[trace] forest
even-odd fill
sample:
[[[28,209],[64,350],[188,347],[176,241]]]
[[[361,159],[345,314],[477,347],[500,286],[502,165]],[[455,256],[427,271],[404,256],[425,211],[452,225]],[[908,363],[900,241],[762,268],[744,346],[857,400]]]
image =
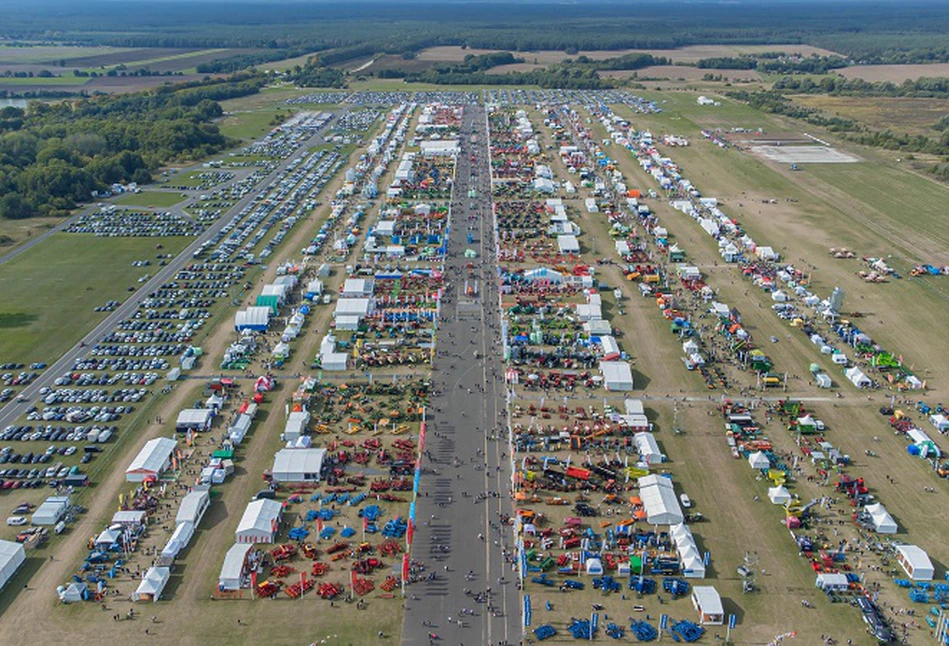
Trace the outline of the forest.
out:
[[[828,48],[861,63],[931,62],[949,60],[944,34],[949,32],[949,5],[918,0],[888,3],[856,2],[833,4],[811,0],[784,4],[750,2],[691,4],[685,12],[679,3],[647,0],[633,4],[587,3],[568,5],[529,3],[486,4],[477,3],[329,2],[314,4],[251,1],[224,5],[200,0],[183,5],[172,2],[116,3],[97,0],[81,3],[47,0],[26,4],[0,0],[0,6],[16,6],[16,11],[5,11],[3,33],[11,40],[43,40],[56,33],[57,41],[135,47],[228,47],[261,48],[284,54],[322,52],[327,50],[363,46],[363,51],[399,54],[437,45],[458,45],[521,52],[543,49],[569,51],[638,48],[666,49],[697,44],[783,44],[804,43]],[[230,72],[241,61],[233,60],[217,69]],[[266,53],[254,58],[265,63]]]
[[[18,219],[38,215],[63,214],[91,197],[91,191],[103,189],[115,182],[151,182],[151,171],[168,162],[200,159],[235,143],[223,137],[211,121],[224,113],[217,101],[257,93],[264,82],[260,78],[244,75],[229,79],[168,86],[149,92],[48,103],[31,103],[27,109],[4,107],[0,112],[0,218]]]

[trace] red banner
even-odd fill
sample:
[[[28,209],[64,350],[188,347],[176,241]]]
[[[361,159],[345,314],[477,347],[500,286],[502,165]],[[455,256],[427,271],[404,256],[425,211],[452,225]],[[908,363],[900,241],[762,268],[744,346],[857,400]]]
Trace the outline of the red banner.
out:
[[[403,554],[402,571],[402,575],[403,581],[409,581],[410,563],[409,553]]]

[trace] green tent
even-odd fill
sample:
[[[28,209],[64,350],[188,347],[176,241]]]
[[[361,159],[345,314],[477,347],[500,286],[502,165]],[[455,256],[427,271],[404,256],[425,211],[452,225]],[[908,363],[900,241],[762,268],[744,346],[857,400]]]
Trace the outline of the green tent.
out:
[[[272,295],[264,296],[262,295],[257,297],[255,304],[256,306],[267,307],[271,308],[271,313],[275,315],[278,313],[278,296]]]

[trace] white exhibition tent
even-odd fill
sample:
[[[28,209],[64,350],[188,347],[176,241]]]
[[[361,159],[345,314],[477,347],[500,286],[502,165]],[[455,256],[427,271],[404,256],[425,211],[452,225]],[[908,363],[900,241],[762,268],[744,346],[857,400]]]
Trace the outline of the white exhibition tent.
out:
[[[237,312],[235,318],[235,330],[241,332],[246,330],[251,331],[266,331],[269,323],[271,308],[263,306],[252,306]]]
[[[865,506],[865,511],[869,513],[871,517],[875,532],[882,534],[894,534],[898,531],[898,527],[897,523],[881,503],[876,503]]]
[[[815,583],[816,587],[825,591],[836,591],[847,590],[849,587],[849,583],[845,574],[839,573],[831,573],[827,572],[818,574]]]
[[[931,581],[934,576],[934,568],[932,563],[926,552],[917,546],[911,545],[900,545],[896,547],[897,553],[897,560],[911,580],[918,581]]]
[[[791,500],[791,496],[787,489],[782,485],[769,488],[768,495],[770,501],[776,505],[783,505]]]
[[[273,543],[276,534],[278,521],[282,511],[282,504],[274,500],[266,499],[258,499],[249,503],[244,512],[236,530],[236,542],[241,543]]]
[[[668,478],[654,474],[638,478],[639,492],[647,517],[647,523],[654,525],[675,525],[683,522],[684,518],[679,502],[675,494],[672,481]]]
[[[155,478],[169,466],[172,454],[177,444],[176,440],[162,437],[153,439],[147,442],[126,470],[126,481],[131,482],[142,482],[149,478]]]
[[[170,577],[170,569],[167,567],[150,567],[146,572],[134,595],[137,601],[150,601],[154,602],[158,600]]]
[[[221,571],[219,577],[219,582],[218,586],[220,590],[239,590],[242,586],[243,575],[248,553],[252,550],[252,545],[244,543],[235,543],[226,553]]]
[[[644,432],[639,433],[635,433],[633,437],[636,448],[643,462],[647,464],[657,464],[663,462],[665,457],[659,449],[657,441],[652,433]]]
[[[82,602],[87,589],[85,582],[77,582],[73,581],[65,587],[61,586],[56,590],[61,601],[66,604]]]
[[[166,559],[170,560],[176,558],[180,551],[184,549],[188,544],[193,536],[195,527],[191,522],[182,522],[177,524],[175,529],[171,536],[161,551],[161,556]]]
[[[691,598],[694,606],[699,614],[699,623],[707,625],[720,625],[724,624],[725,616],[723,607],[720,596],[716,589],[712,586],[694,586]]]
[[[682,568],[682,575],[686,578],[704,578],[706,571],[704,561],[699,552],[691,531],[684,523],[670,526],[670,532],[676,545],[676,549]]]
[[[579,243],[575,235],[559,235],[557,239],[558,246],[560,253],[579,253],[580,249]]]
[[[770,461],[764,453],[760,451],[756,451],[748,456],[748,462],[753,469],[764,469],[770,467]]]
[[[210,503],[210,494],[208,490],[202,490],[196,489],[185,495],[182,499],[175,520],[176,524],[188,522],[196,527],[200,522]]]
[[[311,449],[286,448],[278,451],[275,455],[272,471],[273,482],[314,482],[319,480],[322,469],[322,465],[326,450],[321,448]]]
[[[291,412],[286,423],[282,439],[286,441],[295,441],[306,433],[306,424],[310,421],[310,416],[309,412],[304,410]]]
[[[847,379],[851,381],[856,387],[861,388],[869,387],[872,383],[870,379],[861,371],[859,367],[854,366],[845,370],[844,373]]]
[[[23,545],[16,542],[4,540],[0,540],[0,588],[1,590],[25,560],[25,550]]]
[[[604,387],[610,391],[629,391],[633,390],[633,379],[631,369],[627,362],[619,361],[601,361],[599,364],[599,370],[604,378]]]

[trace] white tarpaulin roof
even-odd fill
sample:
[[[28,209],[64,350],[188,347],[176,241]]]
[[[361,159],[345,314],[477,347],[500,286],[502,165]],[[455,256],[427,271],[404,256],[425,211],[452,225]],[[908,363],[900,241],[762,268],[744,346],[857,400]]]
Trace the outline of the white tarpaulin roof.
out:
[[[200,522],[209,502],[210,496],[209,492],[205,490],[196,490],[188,493],[182,498],[175,520],[176,524],[189,522],[197,526]]]
[[[241,575],[248,552],[252,549],[252,545],[244,543],[235,543],[226,553],[224,561],[219,577],[219,588],[226,590],[235,590],[240,588]]]
[[[628,391],[633,389],[633,379],[630,367],[628,363],[621,361],[613,361],[605,362],[601,361],[599,364],[599,369],[604,378],[604,385],[608,390],[619,391]]]
[[[170,569],[166,567],[150,567],[143,578],[135,593],[136,598],[145,595],[153,596],[153,602],[158,600],[170,576]]]
[[[4,540],[0,540],[0,590],[25,560],[25,550],[22,544],[11,541]]]
[[[653,434],[644,432],[634,434],[634,442],[638,452],[643,460],[648,464],[659,463],[663,461],[663,455],[660,450]]]
[[[208,407],[203,409],[183,409],[178,415],[176,421],[176,427],[196,427],[205,428],[210,421],[214,411]]]
[[[772,503],[778,505],[782,505],[790,501],[791,497],[787,489],[783,485],[769,488],[768,495],[769,498]]]
[[[672,525],[682,523],[684,517],[670,479],[655,474],[638,478],[639,491],[647,516],[647,523],[655,525]]]
[[[321,471],[323,459],[326,452],[326,449],[282,449],[276,453],[272,470],[273,479],[277,482],[291,482],[314,481],[318,480]]]
[[[557,239],[559,249],[561,253],[578,253],[580,249],[576,235],[560,235]]]
[[[280,515],[282,508],[282,504],[274,500],[266,499],[257,499],[248,504],[236,530],[238,541],[242,536],[246,538],[271,537],[266,540],[272,540],[274,523]]]
[[[917,546],[913,545],[898,545],[897,550],[900,564],[912,580],[920,580],[925,581],[932,580],[934,573],[934,568],[932,563],[926,552]]]
[[[870,513],[874,526],[875,532],[883,534],[892,534],[896,533],[898,529],[898,525],[882,504],[876,503],[865,506],[865,511]]]
[[[147,442],[128,467],[126,473],[130,474],[137,473],[156,474],[164,468],[177,444],[176,440],[162,437],[153,439]]]
[[[235,319],[235,329],[239,330],[246,329],[265,329],[268,325],[271,312],[270,307],[257,306],[253,306],[237,312]]]
[[[769,468],[770,464],[770,461],[764,453],[760,451],[756,451],[748,456],[748,462],[752,468],[759,469]]]
[[[699,623],[704,624],[720,625],[724,623],[724,611],[719,593],[713,586],[694,586],[691,598],[694,607],[699,613]]]

